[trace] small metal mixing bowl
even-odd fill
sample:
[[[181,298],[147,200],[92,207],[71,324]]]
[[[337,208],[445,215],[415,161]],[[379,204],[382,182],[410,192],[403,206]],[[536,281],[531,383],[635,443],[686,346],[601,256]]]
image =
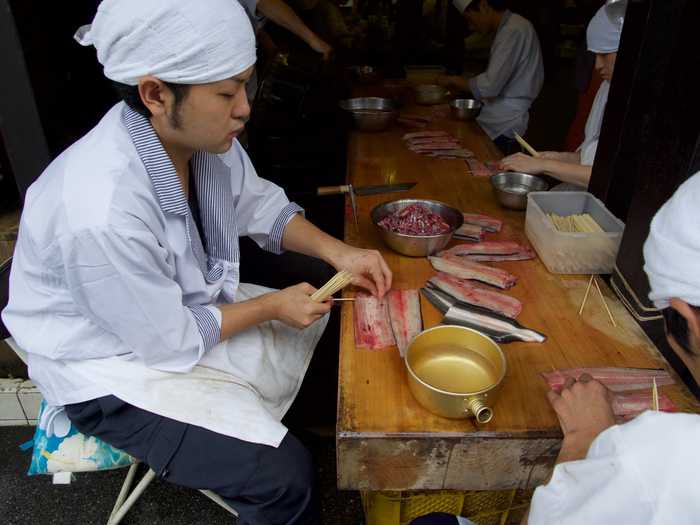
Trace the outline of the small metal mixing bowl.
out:
[[[460,211],[444,203],[432,200],[416,199],[403,199],[381,203],[371,210],[371,219],[384,242],[395,251],[401,254],[414,257],[424,257],[442,250],[450,241],[454,233],[463,223],[463,216]],[[419,204],[442,217],[445,222],[450,226],[450,230],[444,234],[419,236],[396,233],[388,230],[378,224],[383,218],[414,204]]]
[[[382,79],[382,75],[379,69],[373,66],[365,65],[361,65],[359,66],[350,66],[350,70],[354,75],[357,81],[364,84],[372,84],[377,82]]]
[[[527,197],[528,193],[536,191],[545,191],[549,185],[541,178],[530,174],[514,172],[501,172],[491,177],[490,180],[495,194],[499,202],[503,207],[516,210],[525,210],[527,206]]]
[[[449,103],[450,105],[452,116],[457,120],[467,121],[472,120],[478,116],[483,106],[483,103],[474,99],[456,99]]]
[[[396,119],[398,115],[398,111],[396,102],[387,98],[371,97],[361,97],[344,100],[340,102],[340,107],[349,113],[352,117],[355,126],[358,130],[367,131],[382,131],[388,128]]]
[[[417,104],[428,105],[440,104],[444,102],[449,93],[446,87],[436,84],[419,84],[414,86],[415,95]]]

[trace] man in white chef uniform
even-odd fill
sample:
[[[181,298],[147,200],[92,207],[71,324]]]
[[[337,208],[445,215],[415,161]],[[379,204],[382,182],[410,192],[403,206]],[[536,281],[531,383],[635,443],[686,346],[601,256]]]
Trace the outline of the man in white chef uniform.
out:
[[[622,20],[608,7],[602,6],[590,22],[587,29],[587,48],[596,55],[595,67],[603,80],[597,93],[586,123],[584,141],[575,152],[558,152],[550,151],[540,152],[540,156],[536,158],[522,153],[516,153],[501,160],[501,168],[512,171],[536,174],[546,174],[563,182],[555,188],[557,190],[581,190],[586,189],[590,180],[611,81],[613,76],[622,29]]]
[[[584,374],[577,381],[569,379],[560,394],[550,391],[548,397],[558,417],[564,437],[550,482],[534,490],[529,516],[522,522],[531,525],[590,525],[595,524],[628,525],[697,525],[700,515],[697,479],[700,468],[700,415],[647,411],[630,422],[616,426],[608,392],[604,385]],[[684,183],[654,217],[644,249],[645,268],[651,287],[650,298],[663,314],[669,344],[686,366],[696,381],[700,383],[700,235],[700,171]],[[414,521],[412,525],[453,525],[468,523],[466,519],[444,514],[431,514]]]
[[[486,71],[472,78],[445,75],[438,78],[438,83],[472,93],[474,97],[485,103],[476,121],[502,151],[509,154],[515,144],[514,133],[525,135],[529,119],[529,108],[541,90],[544,79],[543,59],[538,38],[534,28],[527,19],[506,9],[506,0],[453,0],[453,4],[463,16],[471,30],[486,34],[495,33]]]
[[[279,291],[239,283],[238,236],[250,236],[264,249],[278,253],[286,249],[323,259],[338,270],[352,271],[355,283],[381,296],[391,287],[391,272],[378,252],[353,248],[327,235],[308,222],[277,186],[259,177],[236,139],[250,111],[244,88],[256,60],[252,26],[241,5],[229,0],[104,0],[91,25],[82,27],[75,36],[81,44],[94,46],[107,78],[127,86],[125,101],[115,105],[89,133],[57,157],[27,192],[10,279],[10,301],[1,316],[19,345],[28,352],[30,374],[54,412],[61,406],[78,430],[96,436],[144,461],[162,478],[181,485],[213,490],[231,504],[246,524],[319,523],[314,474],[309,454],[280,422],[295,397],[327,319],[330,304],[311,301],[314,288],[304,283]]]

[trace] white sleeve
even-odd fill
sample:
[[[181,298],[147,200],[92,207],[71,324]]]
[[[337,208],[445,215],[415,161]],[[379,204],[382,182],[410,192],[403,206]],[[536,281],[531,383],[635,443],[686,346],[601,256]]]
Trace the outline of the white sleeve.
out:
[[[239,161],[233,160],[232,186],[236,203],[237,224],[239,235],[251,237],[261,248],[274,253],[279,253],[283,252],[282,241],[284,230],[289,221],[298,213],[303,213],[303,209],[295,203],[290,203],[282,189],[273,183],[259,177],[245,151],[237,144],[238,155]],[[236,172],[240,169],[240,175]]]
[[[186,372],[198,363],[204,353],[219,342],[221,315],[217,308],[210,305],[184,305],[182,291],[174,277],[175,271],[168,263],[166,250],[161,247],[151,232],[144,226],[131,229],[86,229],[59,240],[65,267],[66,281],[73,299],[83,315],[92,322],[116,336],[149,367],[165,371]]]
[[[520,59],[521,51],[525,47],[523,41],[525,33],[518,31],[513,31],[506,35],[497,37],[494,41],[486,71],[470,80],[470,88],[477,99],[494,98],[499,97],[512,76]]]
[[[653,513],[653,503],[646,499],[646,491],[642,483],[643,479],[635,464],[625,454],[625,448],[619,434],[619,426],[614,426],[599,435],[593,443],[586,459],[578,461],[565,462],[556,466],[550,482],[546,485],[537,488],[533,496],[528,521],[529,525],[565,525],[603,523],[632,523],[640,525],[648,522]]]

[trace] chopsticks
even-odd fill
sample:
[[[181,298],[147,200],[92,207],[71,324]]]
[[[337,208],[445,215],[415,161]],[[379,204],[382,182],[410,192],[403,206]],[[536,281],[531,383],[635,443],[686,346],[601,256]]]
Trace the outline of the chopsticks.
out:
[[[659,399],[658,390],[655,378],[654,376],[652,379],[653,380],[652,391],[652,410],[657,411],[659,411]]]
[[[322,302],[326,300],[338,291],[350,284],[353,278],[352,273],[344,270],[338,273],[319,289],[311,295],[311,299],[318,302]]]
[[[513,133],[517,142],[531,155],[536,158],[540,158],[540,153],[538,152],[528,143],[516,132]]]

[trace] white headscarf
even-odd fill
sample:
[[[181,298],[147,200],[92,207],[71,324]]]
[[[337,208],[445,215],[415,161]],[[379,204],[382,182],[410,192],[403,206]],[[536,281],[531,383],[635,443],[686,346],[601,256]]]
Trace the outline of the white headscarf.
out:
[[[456,9],[462,14],[466,9],[472,2],[474,0],[453,0],[453,4]]]
[[[652,221],[649,235],[644,246],[645,270],[649,279],[651,290],[649,297],[659,309],[667,307],[671,298],[679,298],[694,306],[700,306],[700,171],[680,186],[674,194],[659,210]]]
[[[256,62],[255,37],[248,17],[239,3],[233,0],[104,0],[100,4],[92,24],[81,27],[74,37],[83,46],[94,45],[99,62],[103,65],[105,77],[129,85],[137,85],[139,79],[146,75],[152,75],[164,81],[179,84],[199,84],[220,81],[240,74]]]
[[[603,54],[617,52],[619,47],[622,25],[619,21],[614,24],[606,10],[606,6],[602,6],[591,20],[587,29],[587,40],[588,50],[594,53],[598,53]]]

